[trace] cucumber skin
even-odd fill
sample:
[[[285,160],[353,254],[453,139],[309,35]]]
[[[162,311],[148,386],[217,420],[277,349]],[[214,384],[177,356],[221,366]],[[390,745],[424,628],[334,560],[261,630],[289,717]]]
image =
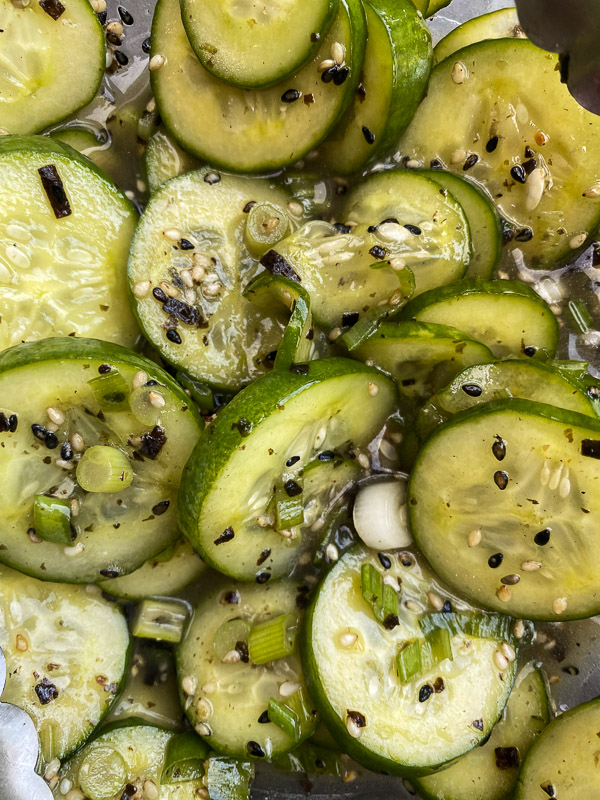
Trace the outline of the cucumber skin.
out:
[[[341,750],[363,766],[374,772],[410,778],[433,774],[457,762],[461,756],[455,758],[428,770],[401,765],[389,759],[375,755],[359,744],[359,740],[351,736],[343,723],[331,707],[322,688],[314,658],[312,654],[311,633],[313,618],[316,605],[322,586],[322,581],[312,598],[303,623],[300,636],[300,649],[304,674],[308,690],[327,729],[331,731]],[[481,743],[485,744],[494,726],[503,714],[503,707]],[[512,669],[510,676],[511,687],[515,680],[516,670]],[[361,549],[359,544],[345,552]]]
[[[205,429],[184,468],[178,494],[178,520],[180,529],[208,565],[218,570],[219,566],[202,550],[198,541],[197,518],[198,512],[214,482],[227,463],[229,455],[240,443],[240,432],[231,426],[242,418],[248,419],[254,428],[270,415],[282,409],[285,403],[308,389],[326,380],[358,373],[372,374],[389,382],[395,398],[397,394],[395,383],[378,371],[359,362],[344,358],[326,358],[310,362],[308,375],[303,376],[287,371],[273,372],[261,377],[240,392],[219,414],[214,422]],[[214,436],[218,427],[219,446],[215,447]],[[263,389],[257,399],[254,394],[257,385]],[[206,472],[212,476],[212,481],[205,480]]]

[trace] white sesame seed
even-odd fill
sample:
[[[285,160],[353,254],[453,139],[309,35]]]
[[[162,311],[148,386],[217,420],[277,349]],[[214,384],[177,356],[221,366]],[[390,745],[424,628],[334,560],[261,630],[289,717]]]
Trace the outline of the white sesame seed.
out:
[[[191,269],[184,269],[180,274],[181,279],[185,286],[192,289],[194,285],[194,281]]]
[[[186,288],[184,292],[184,296],[185,300],[188,304],[193,305],[196,301],[196,295],[195,290],[190,288]]]
[[[567,598],[563,597],[559,597],[554,600],[553,605],[553,609],[554,613],[558,615],[563,613],[566,611],[568,603]]]
[[[507,586],[503,585],[496,591],[497,598],[502,602],[509,602],[512,595],[510,590]]]
[[[339,640],[340,645],[345,648],[350,648],[354,646],[358,639],[358,634],[351,632],[347,632],[340,635]]]
[[[85,800],[85,794],[78,789],[71,789],[65,796],[65,800]]]
[[[71,442],[72,447],[75,452],[83,452],[85,448],[83,437],[79,433],[74,433],[71,437],[70,444]]]
[[[560,465],[554,472],[551,476],[548,485],[549,489],[554,491],[558,488],[560,481],[562,473],[562,465]]]
[[[161,393],[154,390],[149,390],[148,397],[151,404],[153,406],[160,409],[165,407],[166,403],[165,399]]]
[[[58,427],[59,427],[56,423],[52,422],[51,422],[46,425],[46,430],[51,432],[55,432],[58,431]]]
[[[211,703],[205,698],[200,697],[196,705],[196,710],[201,719],[205,720],[209,719],[212,714],[213,710]]]
[[[170,241],[174,242],[178,242],[182,237],[182,233],[179,229],[175,228],[170,228],[163,230],[163,236]]]
[[[461,148],[455,150],[451,157],[451,163],[455,164],[464,162],[466,158],[467,154],[465,150]]]
[[[124,30],[123,24],[118,21],[111,21],[106,26],[106,31],[115,35],[120,36],[123,34]]]
[[[192,257],[192,261],[195,266],[203,267],[205,269],[211,269],[213,265],[211,258],[206,253],[200,252],[195,252]],[[193,272],[193,276],[196,281],[196,275]],[[201,275],[204,277],[204,274]]]
[[[41,543],[42,539],[36,535],[35,529],[31,527],[28,531],[28,535],[32,543]]]
[[[583,191],[583,197],[590,198],[594,199],[600,197],[600,184],[594,184],[588,188],[584,193]]]
[[[508,662],[513,662],[516,658],[516,652],[514,648],[508,642],[503,642],[500,648],[503,656],[505,657]]]
[[[403,271],[406,267],[406,263],[403,259],[396,257],[392,257],[389,261],[389,266],[395,271]]]
[[[335,544],[329,543],[325,550],[325,555],[331,563],[336,562],[339,558],[339,554],[338,549]]]
[[[356,724],[352,718],[349,715],[346,720],[346,726],[349,734],[354,738],[360,738],[362,734],[362,728]]]
[[[66,547],[63,550],[64,555],[68,557],[75,557],[79,555],[83,552],[85,548],[83,543],[79,542],[74,545]]]
[[[529,113],[527,107],[522,103],[518,103],[515,108],[517,121],[523,125],[527,124],[529,121]]]
[[[525,631],[525,626],[523,620],[518,619],[515,623],[513,627],[513,632],[516,638],[519,639],[523,638]]]
[[[342,779],[343,783],[349,783],[355,781],[359,777],[359,773],[355,770],[351,769],[352,770],[345,770],[343,774]]]
[[[467,538],[468,547],[472,548],[480,544],[482,537],[482,533],[480,529],[475,529],[470,531]]]
[[[569,242],[569,247],[572,249],[577,249],[581,247],[585,242],[587,237],[587,233],[581,233],[572,237]]]
[[[296,217],[301,217],[304,211],[303,207],[299,202],[295,201],[291,201],[287,203],[287,208],[290,213],[291,214]]]
[[[391,222],[389,223],[384,223],[379,225],[377,229],[377,235],[384,240],[391,242],[402,243],[411,237],[410,231],[401,225]]]
[[[163,281],[158,285],[168,297],[176,298],[179,294],[179,290],[176,287],[169,283]]]
[[[181,686],[182,690],[186,695],[190,696],[194,694],[196,690],[197,682],[196,677],[188,675],[183,678],[181,682]]]
[[[463,84],[465,80],[468,76],[468,73],[463,63],[457,61],[454,63],[451,74],[453,82],[458,85]]]
[[[442,610],[444,605],[444,600],[435,592],[432,591],[427,594],[429,601],[435,610],[436,608],[437,612]]]
[[[48,781],[58,774],[61,764],[60,760],[57,758],[53,758],[47,765],[44,772],[44,780]]]
[[[549,464],[546,460],[540,472],[540,484],[543,486],[547,485],[550,477],[550,473]]]
[[[407,600],[405,604],[406,608],[412,612],[415,613],[419,613],[423,610],[420,604],[413,600]]]
[[[570,494],[571,488],[571,484],[568,476],[566,476],[561,479],[559,486],[559,494],[561,498],[566,498]]]
[[[55,464],[59,467],[66,470],[72,470],[77,466],[73,461],[69,461],[59,458],[55,460]]]
[[[155,783],[150,780],[146,780],[143,785],[143,789],[144,797],[148,800],[158,800],[159,796],[160,796],[159,791]]]
[[[521,563],[521,569],[525,571],[535,571],[541,569],[542,565],[542,562],[533,560],[526,560]]]
[[[422,162],[416,159],[412,158],[406,162],[406,167],[410,169],[417,169],[421,167],[422,166]]]
[[[67,778],[63,778],[60,783],[59,790],[62,795],[66,795],[70,791],[72,787],[72,782]]]
[[[373,397],[374,397],[378,394],[379,390],[379,386],[375,383],[373,382],[369,382],[368,387],[369,395]]]
[[[148,280],[144,280],[136,283],[133,287],[133,293],[135,297],[142,298],[147,296],[151,286],[151,282]]]
[[[62,425],[65,420],[65,416],[63,412],[56,408],[51,406],[46,408],[46,413],[51,421],[58,425]]]
[[[156,71],[163,67],[166,62],[166,57],[160,54],[156,54],[150,59],[148,67],[150,71]]]
[[[223,287],[219,281],[212,282],[206,283],[202,285],[202,292],[205,297],[213,298],[218,296],[221,292]]]
[[[217,690],[217,686],[216,684],[212,682],[208,682],[201,687],[201,690],[203,694],[209,694],[213,693]]]
[[[145,371],[141,370],[136,372],[132,380],[132,386],[134,390],[143,386],[148,382],[149,378],[148,374]]]
[[[279,692],[280,696],[285,697],[290,697],[296,693],[301,687],[300,683],[292,681],[284,681],[279,687]]]
[[[212,732],[210,727],[207,723],[199,722],[195,727],[195,729],[199,735],[204,736],[210,736]]]
[[[331,59],[325,59],[319,64],[318,69],[319,72],[323,72],[332,67],[335,66],[335,60]]]
[[[234,664],[239,662],[241,658],[239,651],[234,649],[229,651],[223,656],[222,661],[223,664]]]
[[[331,47],[331,58],[335,61],[336,65],[340,66],[344,63],[346,54],[346,48],[342,43],[338,42],[334,42]]]
[[[91,4],[93,9],[95,13],[100,14],[106,11],[106,0],[91,0]]]
[[[526,209],[530,211],[534,210],[539,204],[543,196],[545,185],[545,171],[541,168],[537,168],[532,171],[527,180],[526,189]]]
[[[330,341],[334,341],[338,339],[341,335],[342,331],[340,327],[334,327],[330,332],[328,336],[328,337]]]
[[[357,457],[357,461],[360,466],[364,469],[370,469],[371,465],[369,457],[365,453],[360,453]]]
[[[156,101],[154,97],[152,97],[148,102],[145,108],[146,111],[151,114],[155,112],[156,110]]]
[[[16,649],[21,652],[24,652],[28,650],[28,643],[26,639],[20,634],[16,634]]]
[[[504,671],[508,669],[509,662],[501,652],[498,650],[494,652],[493,659],[495,665],[500,671]]]

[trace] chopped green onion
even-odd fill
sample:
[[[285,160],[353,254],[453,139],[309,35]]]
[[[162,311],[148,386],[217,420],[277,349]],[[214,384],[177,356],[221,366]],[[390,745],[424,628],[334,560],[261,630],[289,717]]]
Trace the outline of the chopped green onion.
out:
[[[165,388],[157,384],[152,386],[141,386],[133,390],[129,396],[129,406],[134,417],[143,424],[149,426],[154,426],[170,407],[169,397],[166,392],[160,390]],[[152,402],[152,398],[159,392],[164,401],[164,405],[158,406]],[[154,391],[154,395],[150,394]]]
[[[117,370],[111,370],[111,372],[101,375],[87,382],[91,388],[96,400],[102,411],[111,412],[120,412],[129,410],[128,396],[129,394],[129,388],[125,380]]]
[[[451,637],[459,635],[464,635],[476,638],[496,639],[511,642],[515,639],[512,628],[515,620],[502,614],[478,612],[474,613],[436,613],[425,615],[419,622],[421,629],[426,636],[435,629],[440,628],[446,629]]]
[[[288,235],[290,228],[290,219],[285,209],[270,202],[261,202],[253,206],[247,216],[245,235],[245,241],[248,248],[254,257],[260,258],[274,245]]]
[[[589,311],[583,301],[579,300],[570,300],[568,303],[568,308],[569,314],[575,326],[580,333],[585,333],[593,328],[593,320]]]
[[[116,492],[131,485],[133,478],[133,470],[126,454],[121,450],[115,447],[99,445],[95,445],[87,449],[78,463],[76,473],[78,483],[86,491],[104,493]]]
[[[312,733],[314,727],[315,717],[309,705],[304,688],[300,687],[292,696],[288,698],[285,704],[280,702],[274,698],[269,698],[268,713],[269,720],[280,728],[297,744]]]
[[[283,614],[253,626],[249,632],[248,643],[249,657],[254,664],[260,665],[283,658],[291,654],[294,650],[297,630],[297,618],[291,614]]]
[[[158,116],[157,112],[151,112],[144,110],[139,119],[137,125],[137,135],[142,141],[147,142],[154,133],[156,132],[158,123]]]
[[[279,531],[286,530],[296,525],[300,525],[304,523],[304,518],[303,495],[301,494],[290,497],[283,487],[278,487],[275,494],[276,502],[276,526]]]
[[[173,736],[167,743],[160,784],[164,785],[175,784],[201,779],[204,774],[204,763],[211,751],[209,746],[194,731],[189,731]]]
[[[238,760],[222,756],[214,756],[208,759],[208,765],[206,773],[206,786],[211,800],[247,800],[250,796],[250,789],[254,776],[254,764],[251,760],[245,761]]]
[[[244,650],[244,647],[238,648],[238,644],[242,643],[247,647],[250,631],[250,627],[249,623],[241,619],[233,619],[224,623],[217,629],[213,645],[217,656],[220,660],[224,658],[226,654],[234,650],[239,649]]]
[[[37,536],[45,541],[70,545],[74,537],[71,525],[71,510],[69,501],[43,495],[34,495],[34,526]]]
[[[385,307],[371,309],[362,315],[358,321],[338,339],[344,344],[349,351],[356,349],[368,339],[377,329],[382,321],[389,312],[389,308],[385,311]]]
[[[372,606],[375,618],[386,627],[391,627],[398,624],[399,600],[397,591],[391,586],[384,584],[382,574],[371,564],[363,564],[361,568],[361,587],[362,595],[366,602]]]
[[[134,637],[177,643],[181,641],[186,623],[189,617],[190,607],[185,601],[173,598],[163,600],[151,598],[142,601],[138,607],[137,613],[132,626],[132,633]]]
[[[320,774],[332,775],[342,777],[347,770],[342,761],[339,753],[322,746],[315,745],[310,740],[302,743],[299,747],[295,748],[289,753],[274,760],[273,764],[274,768],[290,772],[301,772],[309,775]]]
[[[407,683],[422,674],[421,649],[421,642],[417,638],[404,643],[396,658],[397,673],[399,678],[402,683]]]
[[[210,415],[215,409],[216,403],[212,388],[206,384],[192,378],[184,372],[177,372],[176,377],[177,382],[182,385],[184,389],[189,391],[191,397],[199,408],[203,415]],[[231,395],[224,391],[218,394],[224,399],[219,402],[226,402],[230,399]]]
[[[445,628],[437,628],[429,631],[424,639],[413,639],[404,643],[396,658],[396,666],[398,677],[403,684],[419,678],[447,658],[453,661],[453,655],[449,631]]]

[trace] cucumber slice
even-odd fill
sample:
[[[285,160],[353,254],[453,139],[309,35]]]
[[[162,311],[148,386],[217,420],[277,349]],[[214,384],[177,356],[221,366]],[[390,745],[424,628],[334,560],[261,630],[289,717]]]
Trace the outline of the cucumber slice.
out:
[[[508,359],[504,361],[469,367],[458,375],[448,386],[437,392],[421,410],[418,419],[419,437],[426,438],[437,427],[461,411],[493,401],[515,397],[542,403],[597,418],[597,414],[593,404],[582,386],[558,370],[554,365],[520,359]]]
[[[429,178],[411,171],[387,171],[370,176],[351,193],[344,210],[344,220],[375,228],[374,237],[379,239],[378,245],[390,256],[401,259],[414,273],[416,284],[415,295],[462,277],[469,261],[471,243],[468,223],[463,209],[453,196]],[[392,224],[389,220],[397,220],[399,225]]]
[[[139,331],[127,303],[124,267],[136,217],[133,206],[109,180],[87,160],[70,147],[47,137],[26,137],[6,136],[0,138],[0,194],[3,198],[0,215],[0,350],[22,341],[70,335],[98,337],[132,347],[139,337]]]
[[[369,231],[364,224],[344,228],[319,220],[306,223],[290,236],[277,243],[273,249],[274,257],[263,258],[262,262],[274,271],[282,269],[280,262],[300,281],[310,295],[312,312],[316,321],[327,329],[346,327],[367,316],[371,319],[399,310],[413,294],[415,281],[412,272],[401,262],[395,263],[393,249],[384,249],[381,236]],[[406,233],[401,225],[392,226]]]
[[[294,530],[292,537],[275,531],[270,518],[274,488],[290,482],[299,486],[298,475],[314,459],[331,457],[331,451],[365,447],[380,429],[396,404],[396,386],[385,376],[354,361],[342,359],[319,359],[290,372],[274,372],[256,381],[237,395],[206,430],[185,469],[180,491],[179,521],[184,533],[207,562],[224,573],[243,580],[265,581],[289,572],[305,547],[312,546],[312,537]],[[323,488],[326,492],[332,478],[328,475]],[[313,519],[305,506],[305,520]],[[299,496],[293,486],[290,496]]]
[[[245,88],[264,88],[292,75],[312,58],[333,22],[338,6],[337,0],[314,0],[308,4],[302,0],[277,0],[264,4],[252,0],[241,3],[231,0],[180,0],[182,19],[192,48],[205,69],[221,80]]]
[[[0,356],[0,407],[6,419],[15,418],[16,430],[1,426],[0,469],[4,482],[0,531],[0,561],[40,579],[78,583],[93,582],[131,572],[177,539],[176,494],[182,468],[200,433],[201,420],[181,388],[156,364],[125,349],[92,340],[49,339],[15,347]],[[83,450],[100,445],[110,445],[128,459],[135,476],[129,488],[109,493],[85,492],[77,485],[75,467]],[[70,546],[40,541],[33,528],[34,497],[37,493],[72,500],[71,519],[76,537]],[[138,417],[130,410],[113,410],[93,381],[105,377],[120,378]],[[164,406],[140,406],[138,402],[152,391],[155,402]],[[131,390],[134,380],[156,382]]]
[[[450,4],[451,0],[429,0],[425,16],[430,17]]]
[[[534,800],[539,797],[556,797],[562,800],[579,800],[587,795],[592,796],[598,789],[597,744],[597,734],[600,729],[600,698],[575,707],[558,717],[545,730],[531,749],[519,774],[515,800]]]
[[[459,50],[470,45],[484,40],[506,38],[527,38],[519,23],[516,7],[501,9],[470,19],[457,27],[438,42],[433,51],[434,66]]]
[[[265,716],[271,697],[283,704],[290,703],[300,689],[305,690],[299,655],[295,650],[288,655],[265,664],[256,664],[249,660],[247,645],[248,631],[257,625],[281,615],[291,615],[295,626],[299,624],[298,598],[306,600],[299,584],[288,582],[260,586],[249,584],[240,585],[221,578],[212,591],[204,596],[197,608],[185,638],[177,650],[177,666],[183,704],[190,722],[211,747],[221,753],[238,757],[251,757],[271,760],[288,752],[295,746],[294,740]],[[316,729],[318,718],[315,711],[303,734],[310,735]],[[225,640],[228,627],[233,631],[231,642]],[[243,641],[235,642],[238,635]]]
[[[514,796],[518,767],[523,761],[528,750],[551,719],[548,694],[544,677],[541,672],[530,664],[523,668],[518,674],[502,718],[493,730],[490,739],[481,747],[475,748],[455,764],[435,775],[414,779],[413,783],[420,796],[429,800],[509,800]]]
[[[432,179],[449,191],[462,207],[467,217],[472,245],[472,251],[465,277],[491,278],[501,259],[502,251],[502,230],[499,217],[493,204],[486,193],[473,183],[445,170],[434,169],[430,170],[422,170],[422,174]]]
[[[205,169],[174,178],[155,192],[139,222],[131,247],[128,270],[131,301],[145,334],[165,359],[196,379],[233,390],[266,371],[271,365],[263,358],[277,348],[284,323],[273,313],[267,316],[242,296],[243,287],[262,269],[249,253],[243,240],[249,210],[254,202],[273,201],[285,207],[288,196],[270,181],[227,176]]]
[[[594,520],[599,498],[594,485],[600,474],[598,456],[600,421],[547,405],[517,399],[492,403],[460,413],[430,436],[417,458],[409,486],[409,509],[412,534],[437,573],[462,594],[485,607],[533,619],[559,619],[584,618],[599,612],[600,598],[597,569],[598,535]]]
[[[454,54],[433,70],[427,96],[399,144],[399,152],[405,157],[427,165],[433,158],[461,176],[465,171],[493,197],[500,212],[515,228],[515,236],[508,249],[521,251],[529,267],[542,268],[575,256],[590,238],[600,220],[600,200],[596,199],[597,191],[590,191],[600,179],[600,119],[577,104],[560,80],[557,58],[537,48],[529,40],[499,39],[477,43]],[[440,125],[439,119],[452,120],[452,126]]]
[[[367,564],[382,576],[382,563],[375,552],[358,547],[345,553],[324,578],[310,607],[303,630],[303,662],[311,694],[327,725],[344,751],[368,768],[395,774],[427,773],[482,743],[502,713],[514,679],[515,664],[505,660],[506,668],[499,670],[493,659],[502,641],[498,638],[469,635],[459,630],[449,636],[453,659],[447,658],[404,683],[397,676],[395,663],[397,654],[407,641],[424,641],[420,623],[427,608],[432,608],[427,592],[439,593],[432,574],[411,555],[401,552],[387,556],[384,589],[401,586],[401,606],[392,626],[380,623],[361,594],[361,574]]]
[[[129,636],[125,619],[118,607],[79,587],[40,582],[1,565],[0,570],[0,645],[7,661],[7,682],[1,700],[22,707],[33,720],[40,739],[42,758],[46,764],[56,758],[62,759],[83,743],[105,714],[119,690],[128,661]]]
[[[87,0],[69,0],[67,4],[51,3],[35,3],[18,5],[4,1],[0,7],[0,29],[3,33],[2,56],[0,62],[0,125],[4,133],[25,134],[36,133],[74,113],[93,99],[99,87],[105,68],[105,45],[102,27]]]
[[[360,86],[351,107],[344,118],[320,149],[321,156],[327,168],[336,175],[356,174],[368,163],[391,152],[412,118],[425,93],[432,62],[431,36],[426,25],[410,0],[371,0],[365,3],[368,35]]]
[[[161,597],[176,596],[189,585],[200,581],[205,577],[207,570],[206,566],[196,554],[191,546],[185,539],[181,539],[161,553],[145,562],[141,567],[130,574],[97,583],[100,588],[114,596],[128,600],[139,600],[150,597]]]
[[[247,91],[226,85],[212,76],[194,56],[179,15],[177,0],[160,0],[156,8],[152,30],[152,57],[160,56],[161,67],[151,72],[151,83],[164,123],[181,146],[199,158],[233,172],[262,172],[275,170],[295,162],[321,142],[334,127],[351,102],[358,82],[364,55],[366,37],[364,13],[360,0],[340,0],[337,17],[314,57],[299,72],[270,89]],[[335,74],[338,85],[332,80],[324,82],[318,66],[329,57],[335,42],[345,47],[345,65]]]
[[[144,155],[144,165],[150,193],[154,193],[164,182],[179,175],[200,168],[199,160],[182,149],[166,130],[161,128],[149,138]]]
[[[486,363],[493,356],[486,346],[457,330],[443,325],[414,322],[383,322],[370,338],[349,354],[361,361],[368,361],[388,373],[396,380],[400,394],[419,401],[426,398],[445,385],[460,371],[469,365]]]
[[[465,279],[424,294],[410,302],[401,312],[404,319],[448,325],[465,332],[488,346],[497,359],[510,355],[532,357],[536,355],[554,357],[558,344],[559,330],[557,321],[550,308],[532,288],[518,281],[485,281],[477,279]]]
[[[203,786],[204,769],[199,770],[193,778],[172,783],[162,782],[161,778],[168,745],[175,738],[173,733],[163,729],[129,720],[106,728],[94,740],[87,743],[70,761],[63,765],[59,773],[59,780],[54,790],[54,797],[60,800],[64,797],[59,788],[64,778],[71,783],[71,792],[79,792],[89,800],[110,800],[135,797],[136,792],[140,797],[157,797],[161,800],[195,800],[200,796],[198,792]]]

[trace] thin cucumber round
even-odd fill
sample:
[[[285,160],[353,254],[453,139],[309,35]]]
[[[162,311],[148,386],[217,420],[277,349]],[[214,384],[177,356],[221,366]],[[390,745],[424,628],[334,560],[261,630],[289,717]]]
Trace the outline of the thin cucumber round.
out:
[[[83,336],[100,338],[133,347],[141,335],[127,302],[125,267],[129,247],[136,221],[136,213],[131,203],[102,172],[69,146],[48,137],[0,137],[0,194],[3,198],[0,213],[0,350],[21,342],[55,336]]]
[[[320,359],[295,370],[274,372],[256,381],[237,395],[217,416],[201,437],[184,471],[179,500],[179,519],[183,532],[206,561],[224,573],[239,579],[265,581],[290,572],[300,554],[310,543],[300,531],[281,526],[271,518],[277,498],[298,498],[299,514],[307,513],[300,474],[313,460],[333,459],[334,453],[366,446],[381,428],[396,404],[396,388],[389,378],[356,362],[344,359]]]
[[[202,422],[182,389],[155,363],[122,348],[97,341],[67,338],[42,341],[13,347],[0,356],[0,472],[4,477],[0,539],[0,561],[40,579],[78,583],[93,582],[131,572],[179,538],[176,517],[177,490],[183,465],[198,438]],[[113,491],[84,491],[78,483],[80,459],[93,449],[117,458],[134,477],[127,489],[117,473]],[[34,496],[68,505],[67,542],[45,541],[46,531],[35,527],[34,502]]]
[[[458,26],[437,43],[433,51],[434,65],[439,63],[462,48],[484,40],[506,38],[526,38],[525,34],[519,23],[516,7],[509,7],[500,9],[471,19]]]
[[[469,261],[471,241],[468,222],[462,207],[452,195],[432,180],[415,172],[395,170],[375,174],[364,181],[350,194],[344,210],[344,220],[373,228],[373,236],[387,257],[399,259],[414,272],[416,284],[415,295],[463,277]]]
[[[36,133],[74,113],[93,99],[99,87],[105,68],[105,43],[103,30],[96,15],[87,0],[70,0],[64,3],[30,3],[18,5],[4,1],[0,5],[0,29],[2,33],[2,59],[0,73],[0,127],[3,133],[24,134]]]
[[[400,394],[419,400],[426,398],[445,385],[460,371],[469,365],[486,363],[493,356],[486,346],[457,330],[443,325],[415,322],[383,322],[364,343],[350,353],[352,357],[362,361],[368,361],[391,375],[396,380]]]
[[[254,626],[283,615],[290,615],[290,625],[299,626],[301,616],[299,607],[304,605],[306,587],[293,582],[281,582],[264,586],[234,583],[221,577],[211,592],[206,594],[196,608],[185,638],[177,649],[177,668],[182,702],[191,723],[209,745],[219,753],[241,758],[250,756],[270,761],[288,752],[298,743],[269,718],[268,709],[271,698],[283,704],[290,703],[294,694],[306,692],[299,654],[296,647],[288,655],[276,658],[266,663],[254,664],[248,653],[248,634]],[[302,731],[302,739],[311,735],[317,727],[318,717],[307,697],[311,719]],[[235,631],[228,641],[227,625]]]
[[[152,28],[152,58],[157,58],[161,68],[151,71],[151,83],[163,121],[176,140],[190,153],[205,161],[233,172],[267,172],[292,164],[320,143],[335,126],[352,101],[363,61],[366,37],[364,12],[360,0],[340,0],[336,18],[313,58],[293,76],[268,89],[249,91],[229,86],[212,76],[194,56],[179,14],[177,0],[158,0]],[[335,42],[345,48],[345,65],[334,74],[330,72],[324,81],[318,66],[330,57]]]
[[[352,106],[334,131],[319,150],[326,166],[333,174],[342,175],[357,173],[368,163],[391,152],[409,123],[425,93],[432,62],[431,36],[426,25],[410,0],[369,0],[365,5],[368,33],[367,43],[360,85]]]
[[[205,577],[207,570],[206,566],[196,554],[191,546],[185,539],[181,539],[166,550],[145,562],[140,568],[129,574],[109,580],[99,582],[100,588],[114,596],[128,600],[139,600],[154,596],[166,597],[177,595],[190,584],[199,582]]]
[[[437,427],[461,411],[493,401],[514,397],[543,403],[596,418],[597,413],[592,401],[588,396],[583,386],[554,367],[552,362],[546,364],[536,360],[507,359],[502,361],[469,367],[459,374],[444,388],[438,391],[421,409],[417,424],[419,436],[425,439]]]
[[[428,619],[456,620],[454,613],[427,616],[431,606],[428,592],[455,606],[455,600],[439,589],[432,574],[407,552],[385,553],[383,562],[375,552],[358,547],[344,554],[323,580],[310,607],[303,630],[303,662],[311,695],[324,719],[343,751],[370,769],[401,775],[426,774],[482,743],[502,713],[514,679],[515,661],[499,671],[493,659],[504,638],[481,625],[478,635],[450,626],[441,660],[438,654],[430,665],[416,671],[413,677],[398,677],[396,659],[405,647],[424,646],[424,625]],[[379,622],[364,595],[364,569],[372,570],[399,601],[396,614]]]
[[[164,182],[181,174],[197,169],[201,166],[199,160],[182,149],[166,130],[161,128],[148,139],[144,156],[144,165],[150,193],[154,193]]]
[[[40,739],[42,760],[47,764],[55,758],[63,759],[83,743],[105,714],[120,689],[128,661],[129,637],[126,621],[119,607],[79,587],[41,582],[2,566],[0,570],[0,644],[7,663],[7,681],[1,700],[22,707],[33,720]]]
[[[397,147],[402,156],[428,166],[433,158],[461,176],[465,173],[481,185],[495,201],[501,214],[513,225],[514,236],[507,250],[519,250],[532,268],[545,268],[572,258],[589,242],[600,220],[600,200],[594,188],[600,179],[600,123],[598,117],[581,107],[561,82],[557,59],[523,39],[497,39],[476,43],[451,55],[433,70],[427,96]],[[452,120],[452,125],[440,124],[440,120]]]
[[[421,170],[423,174],[435,181],[450,192],[462,207],[468,220],[471,237],[472,251],[465,277],[491,278],[501,259],[502,251],[502,231],[499,217],[493,203],[485,192],[472,182],[445,170],[433,169],[431,170]]]
[[[428,800],[509,800],[514,796],[518,770],[529,749],[551,719],[548,692],[545,679],[540,670],[529,664],[522,669],[515,679],[515,683],[502,717],[493,730],[489,740],[479,748],[475,748],[453,765],[439,773],[412,781],[420,796]]]
[[[338,0],[317,0],[307,3],[302,0],[271,0],[267,4],[256,0],[240,4],[234,0],[180,0],[182,18],[190,44],[205,69],[221,80],[248,89],[258,89],[270,86],[293,74],[312,58],[333,22],[338,6]]]
[[[553,357],[557,351],[559,332],[558,323],[550,308],[532,288],[518,281],[499,280],[495,281],[485,281],[477,279],[465,279],[428,292],[411,301],[401,312],[404,319],[448,325],[465,332],[485,344],[498,359],[511,355],[529,357],[540,356]]]
[[[515,399],[497,401],[460,413],[433,433],[420,452],[409,483],[409,512],[412,535],[436,572],[460,593],[484,607],[527,618],[554,620],[582,618],[598,613],[600,602],[598,571],[599,536],[595,520],[600,500],[595,487],[600,475],[600,420],[546,405]]]
[[[555,797],[561,800],[579,800],[587,796],[593,796],[598,790],[597,740],[600,729],[600,699],[597,698],[574,708],[555,719],[545,730],[530,750],[519,774],[515,800],[535,800],[539,797]]]
[[[286,207],[287,194],[268,180],[226,176],[207,168],[176,177],[158,189],[150,200],[136,230],[129,257],[128,274],[131,303],[146,336],[166,360],[197,380],[234,390],[270,368],[264,357],[277,348],[283,326],[275,313],[268,316],[241,295],[245,285],[262,269],[250,254],[244,242],[244,233],[252,203],[270,201]]]

